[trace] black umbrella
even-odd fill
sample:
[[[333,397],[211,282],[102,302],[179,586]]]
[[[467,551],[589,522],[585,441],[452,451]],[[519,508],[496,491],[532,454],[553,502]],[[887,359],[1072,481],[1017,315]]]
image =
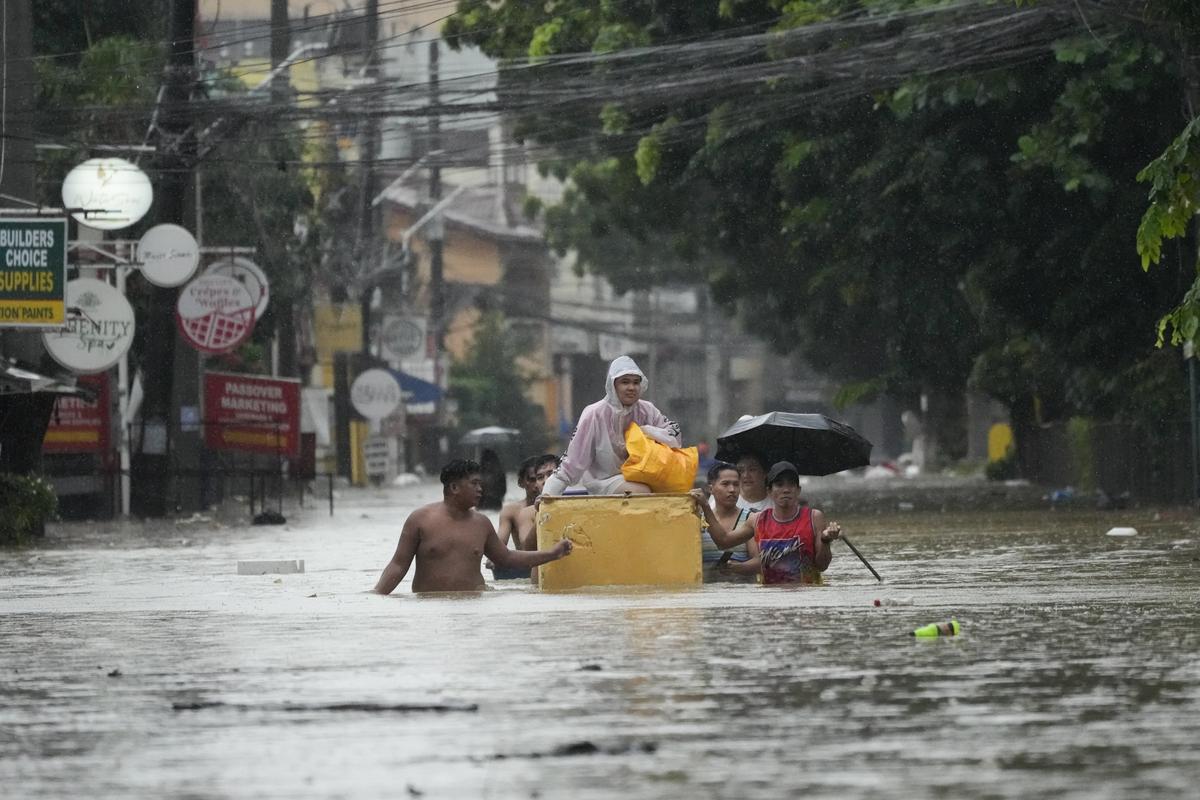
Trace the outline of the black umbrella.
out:
[[[724,432],[718,439],[717,460],[734,463],[743,456],[751,454],[760,456],[768,466],[779,461],[791,461],[802,475],[821,476],[868,465],[872,444],[848,425],[820,414],[779,412],[772,412],[741,420]]]

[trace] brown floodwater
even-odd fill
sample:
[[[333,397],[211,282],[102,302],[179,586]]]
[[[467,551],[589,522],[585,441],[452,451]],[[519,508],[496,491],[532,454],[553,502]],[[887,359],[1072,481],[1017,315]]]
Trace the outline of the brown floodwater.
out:
[[[391,598],[367,594],[392,549],[406,510],[434,493],[424,487],[344,497],[334,518],[311,510],[282,527],[220,526],[210,521],[58,526],[35,548],[0,551],[0,787],[12,798],[422,797],[435,798],[674,798],[727,797],[1156,798],[1193,796],[1200,781],[1200,524],[1187,512],[1155,520],[1153,512],[914,514],[842,517],[846,532],[886,579],[880,585],[845,547],[837,544],[827,586],[779,590],[732,584],[685,591],[619,590],[547,595],[512,581],[475,596],[413,597],[406,582]],[[303,558],[308,571],[299,575],[238,576],[237,560]],[[918,642],[909,630],[953,618],[962,624],[962,636]],[[1104,535],[1119,524],[1138,528],[1133,538]]]

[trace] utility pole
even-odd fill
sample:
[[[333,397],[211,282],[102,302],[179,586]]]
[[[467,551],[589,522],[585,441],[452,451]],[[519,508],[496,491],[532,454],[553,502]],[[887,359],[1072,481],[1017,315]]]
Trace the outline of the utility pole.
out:
[[[430,325],[435,335],[435,368],[440,379],[440,375],[446,320],[443,252],[444,227],[439,218],[430,221],[430,231],[426,237],[430,251],[430,296],[431,300]],[[441,153],[439,67],[439,40],[430,41],[429,62],[429,102],[430,110],[428,151],[430,155],[430,204],[435,206],[442,196],[440,157]]]
[[[437,385],[445,390],[448,381],[443,368],[446,319],[443,251],[444,247],[444,226],[440,215],[430,220],[430,230],[426,237],[430,252],[430,326],[434,334],[434,372]],[[442,195],[440,159],[442,155],[440,123],[439,57],[440,45],[438,38],[430,42],[429,59],[429,99],[430,115],[429,119],[430,193],[430,205],[436,206]],[[447,424],[445,399],[439,401],[437,418],[439,426]],[[446,452],[440,452],[441,457],[447,456]],[[444,437],[439,437],[439,442],[444,442]]]
[[[179,407],[198,405],[198,353],[178,340],[175,328],[176,289],[156,287],[151,290],[150,311],[147,317],[146,355],[142,377],[144,392],[140,445],[132,464],[134,512],[146,516],[162,516],[168,512],[171,499],[183,500],[184,491],[190,498],[198,481],[193,478],[171,487],[172,448],[178,464],[193,469],[199,465],[199,432],[183,435],[178,431]],[[187,219],[195,142],[190,133],[192,118],[190,104],[194,81],[194,42],[195,0],[171,0],[169,23],[169,46],[160,119],[159,177],[156,189],[156,204],[160,222],[170,222],[190,228]]]
[[[380,132],[378,115],[366,114],[364,121],[365,129],[360,153],[361,177],[358,228],[356,240],[355,258],[360,275],[365,275],[371,272],[369,255],[376,230],[375,219],[375,207],[372,202],[375,195],[375,162],[378,156]],[[368,0],[365,9],[365,27],[366,51],[363,72],[368,93],[377,89],[379,76],[377,46],[378,38],[378,0]],[[364,356],[370,352],[370,305],[374,288],[364,286],[361,300],[362,316],[361,349]]]
[[[284,284],[286,290],[279,293],[275,310],[277,319],[276,338],[278,345],[278,360],[274,365],[282,377],[298,377],[298,372],[295,321],[295,299],[292,288],[294,283],[289,281]],[[271,29],[270,52],[273,69],[277,69],[288,60],[291,48],[288,0],[271,0]],[[290,146],[284,135],[291,124],[284,112],[292,101],[291,83],[285,70],[273,79],[270,87],[272,108],[276,119],[280,121],[278,135],[273,146],[279,150],[277,157],[283,161],[283,154]],[[286,258],[287,250],[281,243],[274,243],[273,248],[264,242],[264,252],[269,257]],[[274,275],[286,275],[294,273],[291,264],[275,264]]]
[[[6,197],[0,198],[0,206],[21,207],[35,202],[33,114],[35,77],[33,66],[31,0],[7,0],[0,11],[3,37],[0,41],[2,49],[2,97],[0,101],[0,190]],[[42,393],[4,395],[0,400],[0,471],[23,473],[40,471],[42,440],[52,412],[55,395]],[[41,333],[11,330],[0,332],[0,354],[36,367],[44,354]]]

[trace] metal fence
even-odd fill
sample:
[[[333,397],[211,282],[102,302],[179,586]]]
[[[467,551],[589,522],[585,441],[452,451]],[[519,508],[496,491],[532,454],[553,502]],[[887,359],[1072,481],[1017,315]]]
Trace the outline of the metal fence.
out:
[[[1077,419],[1018,431],[1018,452],[1022,475],[1033,482],[1050,487],[1071,487],[1084,492],[1103,492],[1113,498],[1128,493],[1132,502],[1189,503],[1196,501],[1193,469],[1191,424],[1188,420],[1163,422],[1151,426],[1120,422],[1101,422]]]

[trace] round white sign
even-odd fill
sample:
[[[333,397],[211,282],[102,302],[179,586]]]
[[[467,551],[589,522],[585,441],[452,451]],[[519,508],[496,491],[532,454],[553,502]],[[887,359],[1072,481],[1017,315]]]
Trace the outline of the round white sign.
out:
[[[134,311],[126,298],[114,288],[101,280],[90,278],[78,278],[66,284],[66,304],[68,311],[65,329],[44,331],[43,341],[47,351],[59,364],[76,373],[87,374],[103,372],[116,364],[128,350],[133,340],[135,329]]]
[[[243,284],[255,300],[256,306],[255,315],[256,321],[265,311],[269,301],[269,281],[263,270],[254,262],[242,257],[233,256],[223,258],[210,264],[205,270],[205,274],[224,275],[233,278]]]
[[[391,319],[383,325],[382,338],[383,347],[396,358],[403,358],[415,355],[423,351],[426,344],[426,337],[424,328],[412,319]]]
[[[141,263],[141,273],[151,284],[167,288],[181,285],[191,278],[198,266],[200,255],[198,243],[189,231],[178,225],[168,223],[154,226],[143,235],[138,246],[138,257]]]
[[[351,387],[351,402],[357,412],[368,419],[375,420],[384,419],[395,411],[402,401],[402,392],[399,383],[391,373],[383,369],[370,369],[362,373],[356,378]]]
[[[202,275],[189,283],[180,291],[176,311],[177,323],[184,336],[193,347],[205,353],[224,353],[237,347],[250,335],[255,322],[254,301],[246,287],[231,277],[220,275]]]
[[[88,160],[72,169],[62,183],[62,197],[64,205],[78,222],[88,227],[100,230],[119,230],[137,223],[148,211],[154,198],[150,180],[138,166],[126,160],[117,158],[98,158]]]

